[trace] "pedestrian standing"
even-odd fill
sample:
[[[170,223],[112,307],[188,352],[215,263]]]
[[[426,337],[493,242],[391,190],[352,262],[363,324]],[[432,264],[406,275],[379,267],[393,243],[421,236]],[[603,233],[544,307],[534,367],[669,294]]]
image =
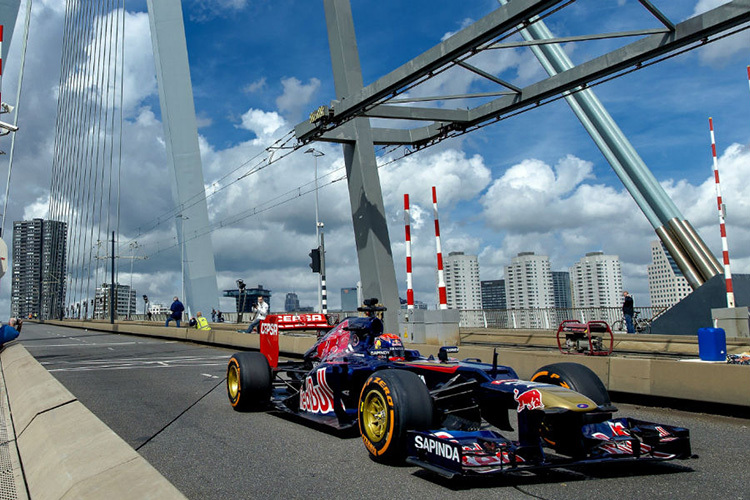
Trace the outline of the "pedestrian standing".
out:
[[[212,322],[216,322],[216,310],[212,308],[211,315],[211,320]]]
[[[622,306],[622,310],[626,325],[627,331],[630,334],[635,332],[633,321],[634,309],[634,302],[632,297],[627,291],[623,291],[624,301]]]
[[[259,296],[257,300],[257,304],[251,309],[256,312],[256,316],[250,324],[246,330],[238,330],[238,332],[246,333],[250,333],[259,325],[261,321],[265,319],[268,312],[269,305],[264,301],[263,296]]]
[[[182,316],[182,314],[185,309],[183,304],[179,300],[176,295],[172,304],[170,307],[171,315],[166,318],[165,327],[168,327],[170,321],[175,320],[177,326],[179,329]]]

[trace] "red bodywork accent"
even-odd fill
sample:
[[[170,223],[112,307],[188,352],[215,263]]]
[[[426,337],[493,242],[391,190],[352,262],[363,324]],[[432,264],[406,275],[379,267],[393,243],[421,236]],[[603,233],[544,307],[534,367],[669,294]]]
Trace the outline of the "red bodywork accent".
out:
[[[273,315],[269,315],[260,325],[260,351],[267,359],[271,367],[274,368],[278,366],[279,348],[279,340],[278,335],[279,327],[277,321],[277,317]]]
[[[433,363],[426,362],[424,363],[406,363],[405,366],[435,371],[443,373],[454,373],[458,368],[458,364],[452,365],[445,365]]]
[[[328,329],[330,328],[326,316],[322,314],[286,314],[284,315],[268,315],[265,321],[272,317],[274,318],[279,330],[305,330]]]
[[[343,328],[349,325],[349,320],[345,320],[328,333],[324,338],[317,346],[316,350],[318,359],[322,361],[329,361],[339,356],[344,355],[351,351],[350,343],[351,341],[351,333]]]

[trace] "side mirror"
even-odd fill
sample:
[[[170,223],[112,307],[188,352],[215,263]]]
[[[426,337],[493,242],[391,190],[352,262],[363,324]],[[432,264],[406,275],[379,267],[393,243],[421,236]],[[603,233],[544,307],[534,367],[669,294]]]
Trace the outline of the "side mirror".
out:
[[[444,346],[439,348],[438,359],[444,363],[448,361],[448,354],[458,353],[460,349],[456,346]]]

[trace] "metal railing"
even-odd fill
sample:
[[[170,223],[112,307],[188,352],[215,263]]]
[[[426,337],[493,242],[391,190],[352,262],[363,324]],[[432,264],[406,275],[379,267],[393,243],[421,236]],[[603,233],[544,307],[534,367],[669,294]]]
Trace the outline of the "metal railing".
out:
[[[460,327],[510,329],[555,329],[564,320],[575,320],[583,323],[595,320],[605,321],[611,325],[622,318],[622,312],[621,307],[592,307],[588,308],[544,308],[512,309],[460,310]],[[664,311],[649,306],[635,308],[642,318],[648,319]]]

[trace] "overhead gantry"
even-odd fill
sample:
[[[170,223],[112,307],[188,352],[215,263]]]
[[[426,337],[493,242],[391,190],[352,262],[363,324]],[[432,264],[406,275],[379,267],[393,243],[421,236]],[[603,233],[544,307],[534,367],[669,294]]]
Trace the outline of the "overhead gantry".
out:
[[[561,11],[570,3],[563,0],[501,0],[501,7],[369,85],[363,84],[351,10],[349,0],[324,0],[336,95],[330,106],[321,106],[312,113],[309,120],[295,126],[296,138],[303,143],[320,141],[343,144],[356,244],[364,295],[381,298],[390,311],[399,310],[398,292],[374,149],[374,145],[400,145],[412,148],[410,153],[562,98],[567,100],[661,239],[694,289],[721,271],[720,264],[654,177],[590,89],[593,85],[697,47],[738,30],[750,20],[750,0],[735,0],[679,23],[672,22],[649,0],[638,1],[654,17],[657,26],[635,31],[554,38],[542,20]],[[521,88],[478,67],[470,58],[487,51],[530,46],[550,76]],[[401,94],[453,67],[464,68],[498,85],[498,92],[414,98],[398,98]],[[559,47],[558,43],[622,37],[638,38],[634,42],[574,66]],[[467,109],[419,106],[413,104],[422,101],[449,102],[454,99],[483,101]],[[369,118],[383,118],[420,122],[414,128],[380,128],[371,126]],[[385,328],[396,332],[396,315],[388,315]],[[514,34],[522,34],[524,41],[505,41]]]

